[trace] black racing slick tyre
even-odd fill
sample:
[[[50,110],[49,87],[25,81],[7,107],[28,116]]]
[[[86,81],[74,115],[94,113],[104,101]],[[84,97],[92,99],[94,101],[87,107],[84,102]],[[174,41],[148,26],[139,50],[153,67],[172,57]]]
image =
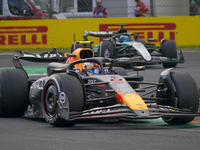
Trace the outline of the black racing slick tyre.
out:
[[[183,72],[172,72],[171,74],[171,78],[174,85],[176,91],[175,93],[175,97],[173,107],[175,107],[181,109],[190,109],[193,113],[197,113],[198,109],[199,99],[198,88],[196,83],[192,77],[187,73]],[[192,121],[195,117],[191,117],[187,116],[188,117],[162,117],[162,118],[166,123],[173,124],[186,124]]]
[[[29,103],[28,97],[29,93],[29,89],[28,80],[26,73],[23,70],[19,69],[6,69],[4,70],[0,70],[0,88],[1,86],[0,93],[1,93],[0,100],[0,116],[3,117],[20,117],[24,115],[25,109],[26,111]]]
[[[51,125],[57,127],[70,127],[75,125],[76,123],[75,121],[71,121],[61,118],[58,110],[61,109],[58,105],[59,97],[59,90],[60,90],[67,96],[66,101],[68,101],[69,105],[69,112],[81,112],[84,110],[85,106],[84,91],[81,83],[79,79],[76,77],[72,75],[66,74],[56,74],[51,76],[55,79],[51,79],[45,84],[42,96],[43,96],[42,101],[42,108],[44,116],[47,122]]]
[[[109,58],[110,58],[114,59],[115,55],[114,49],[115,50],[113,43],[110,41],[101,41],[100,46],[100,57],[104,57],[104,55],[106,51],[106,49],[109,53]]]
[[[128,75],[125,69],[121,67],[112,67],[113,72],[118,75],[124,76],[128,76]]]
[[[173,40],[166,40],[165,42],[164,40],[161,46],[162,50],[162,56],[165,57],[171,58],[174,59],[172,58],[176,59],[177,57],[177,46],[175,41]],[[164,63],[162,64],[164,68],[169,68],[176,67],[177,63],[175,62],[173,63]]]

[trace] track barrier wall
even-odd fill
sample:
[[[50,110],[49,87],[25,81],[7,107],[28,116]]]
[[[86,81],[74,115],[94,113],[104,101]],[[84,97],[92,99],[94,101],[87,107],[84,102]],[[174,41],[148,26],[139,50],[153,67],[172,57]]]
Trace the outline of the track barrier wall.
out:
[[[200,33],[200,16],[196,16],[192,17],[190,16],[186,17],[157,17],[135,18],[137,17],[129,18],[88,18],[74,19],[52,20],[32,20],[24,21],[26,20],[18,21],[0,21],[0,49],[20,49],[53,48],[53,47],[62,48],[70,47],[73,41],[83,40],[82,36],[83,36],[85,30],[92,31],[106,31],[107,29],[110,31],[115,31],[120,27],[116,24],[128,24],[124,28],[130,32],[139,34],[140,39],[143,39],[147,41],[148,38],[155,38],[154,44],[159,45],[161,38],[174,39],[178,46],[195,46],[200,45],[200,41],[199,37]],[[89,35],[88,39],[94,41],[94,44],[98,44],[101,39],[96,37],[90,37]]]

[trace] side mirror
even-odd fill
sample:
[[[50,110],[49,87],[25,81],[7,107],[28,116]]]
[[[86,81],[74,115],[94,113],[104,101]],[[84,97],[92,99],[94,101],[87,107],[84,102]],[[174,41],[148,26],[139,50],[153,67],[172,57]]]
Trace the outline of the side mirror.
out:
[[[148,42],[154,42],[156,40],[153,38],[148,38]]]
[[[137,75],[139,71],[144,71],[145,70],[145,66],[134,66],[133,69],[133,71],[137,71]]]
[[[144,71],[145,70],[145,66],[134,66],[133,69],[135,71]]]

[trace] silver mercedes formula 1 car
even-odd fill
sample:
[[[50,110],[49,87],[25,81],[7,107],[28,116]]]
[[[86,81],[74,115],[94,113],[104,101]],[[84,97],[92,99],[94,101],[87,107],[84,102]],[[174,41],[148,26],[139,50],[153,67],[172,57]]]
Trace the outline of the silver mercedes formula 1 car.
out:
[[[184,57],[182,51],[178,54],[176,43],[174,40],[169,40],[163,39],[160,41],[160,45],[159,47],[155,46],[156,45],[151,42],[155,40],[153,39],[148,39],[149,43],[148,42],[147,44],[145,40],[140,40],[138,35],[134,33],[128,33],[126,29],[122,27],[126,25],[120,25],[121,29],[117,30],[117,32],[105,31],[100,31],[96,32],[90,31],[84,31],[84,41],[77,41],[73,42],[71,52],[72,52],[77,48],[84,47],[88,48],[92,48],[95,54],[95,56],[100,57],[104,57],[104,55],[109,55],[108,57],[113,59],[117,59],[119,63],[116,63],[115,65],[127,67],[125,66],[133,66],[138,64],[142,65],[155,64],[162,64],[164,68],[176,67],[178,62],[179,63],[184,63]],[[89,44],[88,36],[107,38],[101,41],[100,44],[94,46],[93,48],[91,44]]]

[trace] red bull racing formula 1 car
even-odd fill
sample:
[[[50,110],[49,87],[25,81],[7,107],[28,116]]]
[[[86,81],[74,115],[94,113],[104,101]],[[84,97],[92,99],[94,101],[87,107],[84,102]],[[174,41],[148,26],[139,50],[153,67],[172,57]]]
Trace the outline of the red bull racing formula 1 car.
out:
[[[169,69],[161,73],[159,81],[154,83],[143,81],[143,77],[137,74],[132,75],[128,75],[125,69],[118,67],[113,67],[116,60],[102,57],[94,57],[94,51],[88,48],[79,48],[72,54],[64,54],[56,51],[49,53],[43,53],[38,55],[26,53],[22,51],[18,51],[14,52],[13,63],[16,69],[8,69],[0,70],[0,83],[1,87],[0,106],[0,116],[14,116],[33,115],[37,117],[44,117],[48,123],[54,126],[72,126],[81,120],[98,120],[114,118],[118,119],[122,118],[131,119],[147,119],[162,118],[166,123],[173,124],[185,124],[191,122],[195,117],[200,115],[198,112],[199,98],[197,85],[191,76],[187,73],[174,71]],[[37,76],[37,79],[32,79],[27,74],[20,63],[20,59],[37,62],[53,62],[48,64],[47,71],[47,76]],[[136,71],[144,70],[144,67],[134,67]]]

